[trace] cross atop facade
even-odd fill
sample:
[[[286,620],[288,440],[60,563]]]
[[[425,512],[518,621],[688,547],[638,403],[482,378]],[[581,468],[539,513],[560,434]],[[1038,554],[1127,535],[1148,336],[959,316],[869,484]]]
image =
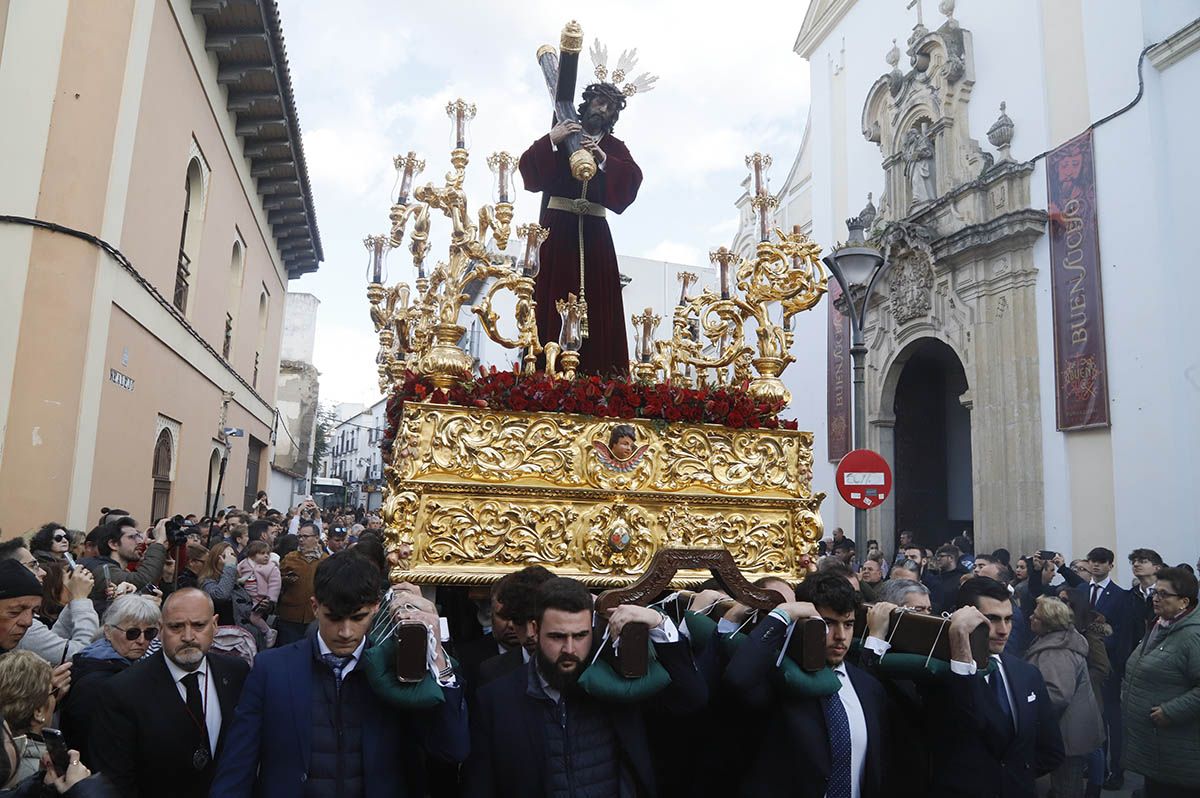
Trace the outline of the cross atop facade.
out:
[[[911,0],[906,7],[906,9],[911,10],[915,5],[917,12],[917,27],[923,27],[922,0]]]

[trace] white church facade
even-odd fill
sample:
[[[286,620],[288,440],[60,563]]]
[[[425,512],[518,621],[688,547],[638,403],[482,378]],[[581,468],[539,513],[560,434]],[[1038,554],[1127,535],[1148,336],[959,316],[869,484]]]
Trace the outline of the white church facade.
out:
[[[867,536],[891,551],[898,531],[909,528],[929,546],[971,529],[980,551],[1003,546],[1020,555],[1045,547],[1078,555],[1099,544],[1115,550],[1125,579],[1124,555],[1135,546],[1155,547],[1169,563],[1194,560],[1200,535],[1200,361],[1200,316],[1190,306],[1200,294],[1200,271],[1190,237],[1200,176],[1192,135],[1200,126],[1200,5],[1190,0],[959,0],[812,0],[794,48],[810,64],[811,104],[800,152],[774,155],[791,166],[779,190],[778,226],[804,230],[827,250],[847,237],[846,219],[859,216],[887,260],[867,310],[866,444],[889,460],[897,477],[892,500],[868,514]],[[849,356],[834,344],[842,316],[824,307],[797,320],[795,363],[785,373],[797,418],[816,433],[814,486],[830,495],[822,509],[826,527],[852,527],[852,513],[833,489],[833,467],[850,439]],[[741,196],[744,222],[731,247],[746,255],[754,245],[747,195]]]

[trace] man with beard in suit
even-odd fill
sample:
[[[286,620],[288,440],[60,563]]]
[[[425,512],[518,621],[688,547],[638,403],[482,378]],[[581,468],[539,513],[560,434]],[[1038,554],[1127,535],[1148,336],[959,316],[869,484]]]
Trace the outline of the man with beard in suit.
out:
[[[207,796],[215,769],[213,764],[224,743],[249,667],[242,659],[210,653],[217,625],[211,597],[197,588],[183,588],[169,595],[162,606],[162,650],[150,658],[141,660],[112,678],[102,697],[99,714],[92,727],[91,742],[96,770],[104,773],[123,796],[171,795],[186,798]]]

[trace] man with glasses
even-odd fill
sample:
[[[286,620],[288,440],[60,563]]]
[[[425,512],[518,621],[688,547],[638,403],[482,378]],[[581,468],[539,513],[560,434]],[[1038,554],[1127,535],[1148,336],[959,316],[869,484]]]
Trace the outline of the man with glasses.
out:
[[[162,651],[147,657],[111,679],[100,703],[100,711],[91,731],[91,745],[97,769],[105,775],[122,796],[170,795],[183,798],[207,796],[215,770],[214,764],[226,739],[249,667],[242,659],[210,652],[218,624],[210,596],[195,588],[183,588],[170,595],[162,605]]]
[[[100,556],[88,562],[96,582],[91,595],[98,615],[103,613],[110,601],[109,588],[122,583],[130,583],[138,592],[160,581],[167,557],[165,519],[161,520],[150,533],[148,546],[146,535],[138,529],[137,522],[128,515],[106,524],[98,542]],[[130,571],[132,565],[136,570]]]
[[[1155,550],[1144,548],[1135,548],[1128,557],[1135,578],[1130,595],[1132,606],[1130,632],[1131,650],[1141,639],[1146,630],[1146,626],[1155,619],[1155,611],[1153,601],[1159,571],[1164,567],[1162,557]]]
[[[280,563],[280,569],[282,585],[276,612],[277,646],[283,646],[303,639],[308,626],[316,618],[312,605],[314,575],[318,564],[327,556],[322,549],[318,528],[311,521],[300,524],[297,531],[298,549],[285,555]]]
[[[24,566],[41,585],[45,581],[45,567],[66,569],[63,585],[71,598],[61,612],[53,627],[49,627],[36,616],[16,647],[33,652],[53,666],[61,666],[64,670],[55,672],[55,684],[60,687],[69,684],[70,659],[95,639],[99,624],[99,620],[89,596],[93,588],[93,577],[86,567],[79,565],[72,569],[60,562],[43,564],[26,548],[23,539],[17,538],[0,545],[0,560],[13,560]]]

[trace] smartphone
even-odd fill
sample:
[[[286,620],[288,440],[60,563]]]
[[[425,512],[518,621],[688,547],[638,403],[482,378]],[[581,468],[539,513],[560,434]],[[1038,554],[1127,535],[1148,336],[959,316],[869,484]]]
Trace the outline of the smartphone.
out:
[[[63,556],[70,569],[73,570],[76,568],[77,564],[72,555],[68,552],[64,552]]]
[[[1044,550],[1039,551],[1039,556],[1042,560],[1046,561],[1047,560],[1051,561],[1057,556],[1056,552]]]
[[[61,731],[53,728],[43,728],[42,735],[53,767],[59,777],[65,776],[70,764],[67,744]]]

